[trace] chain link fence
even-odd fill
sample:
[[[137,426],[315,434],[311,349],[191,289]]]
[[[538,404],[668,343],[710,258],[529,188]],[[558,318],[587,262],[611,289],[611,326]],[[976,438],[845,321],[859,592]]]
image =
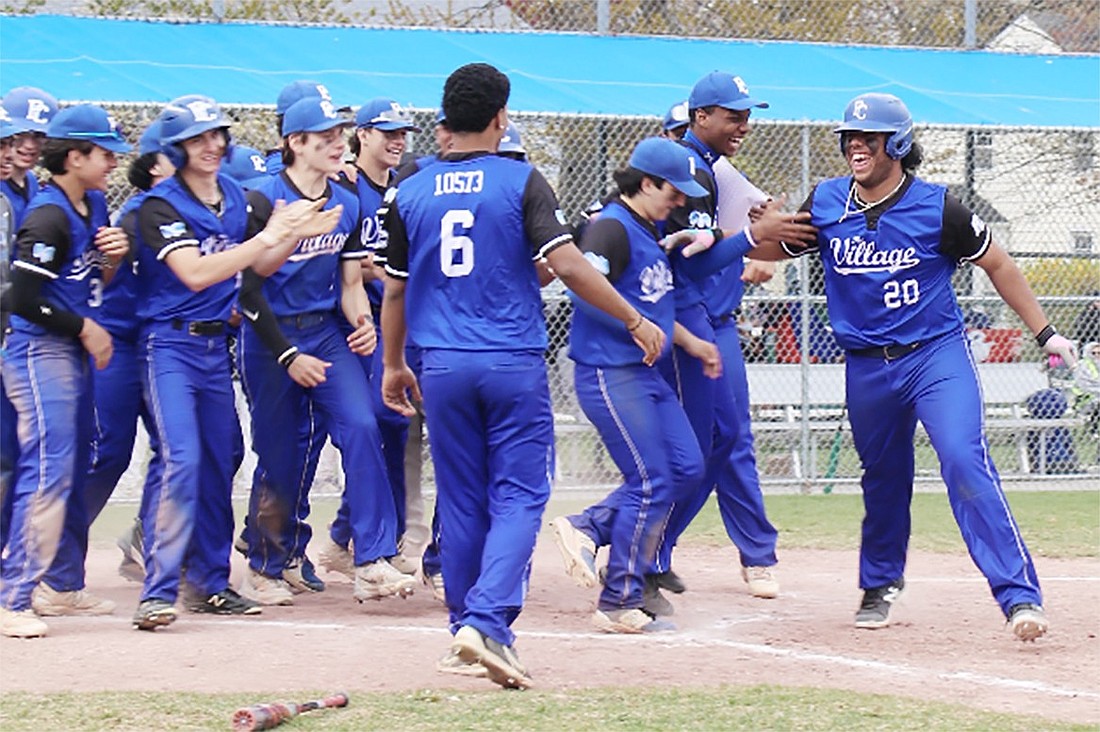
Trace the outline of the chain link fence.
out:
[[[997,241],[1014,255],[1058,330],[1083,344],[1100,340],[1100,179],[1095,151],[1096,130],[938,127],[922,126],[915,135],[925,154],[921,177],[944,184],[988,222]],[[818,490],[855,484],[861,473],[843,406],[843,356],[832,337],[824,302],[820,264],[809,258],[780,263],[771,282],[749,289],[740,312],[742,343],[748,364],[759,470],[768,490]],[[1046,485],[1095,480],[1100,471],[1097,411],[1100,396],[1075,385],[1072,374],[1048,370],[1031,336],[977,268],[964,265],[955,276],[956,290],[967,320],[987,402],[987,428],[992,456],[1004,479]],[[611,172],[625,163],[635,142],[659,131],[659,118],[540,115],[513,113],[531,160],[555,187],[566,215],[575,220],[586,206],[612,189]],[[758,186],[776,196],[787,193],[789,209],[797,209],[815,181],[847,172],[830,125],[758,121],[735,162]],[[558,485],[596,490],[616,484],[619,474],[576,403],[567,348],[571,305],[557,283],[543,291],[550,342],[547,357],[558,437]],[[235,141],[264,150],[278,144],[272,107],[229,107]],[[111,112],[134,140],[160,109],[154,105],[111,105]],[[409,149],[419,155],[433,152],[434,110],[409,110],[424,132],[409,135]],[[939,464],[925,434],[919,430],[916,439],[918,480],[939,482]],[[123,160],[108,195],[116,208],[130,193]],[[338,487],[338,459],[329,451],[320,481]],[[238,478],[238,490],[247,491],[250,461]],[[135,478],[132,497],[139,495],[140,484]],[[424,477],[430,486],[430,463]]]
[[[192,22],[250,22],[644,35],[979,49],[1030,53],[1100,53],[1100,4],[1092,0],[555,0],[131,0],[0,0],[0,12],[92,15]],[[989,223],[997,241],[1015,256],[1057,328],[1080,343],[1100,341],[1100,188],[1096,156],[1097,129],[924,127],[916,136],[926,152],[921,177],[943,184]],[[758,463],[767,490],[819,490],[857,482],[860,472],[843,406],[842,357],[829,330],[819,267],[808,258],[780,264],[771,283],[748,290],[740,314],[742,342],[748,364]],[[1099,398],[1066,372],[1047,369],[1030,335],[975,267],[961,267],[954,281],[983,379],[991,454],[1005,479],[1042,485],[1083,483],[1100,475]],[[514,114],[532,161],[550,181],[570,218],[611,188],[611,174],[639,139],[658,132],[658,118]],[[575,402],[567,345],[570,305],[560,288],[552,285],[543,294],[550,341],[547,358],[556,418],[559,486],[598,489],[616,484],[619,474]],[[786,193],[792,210],[804,199],[815,181],[846,172],[829,126],[759,121],[735,162],[759,187],[776,195]],[[228,107],[237,141],[262,149],[278,146],[272,107]],[[160,109],[152,105],[113,105],[112,111],[134,139]],[[918,481],[939,482],[938,463],[923,431],[916,438]],[[410,137],[410,150],[432,153],[434,110],[412,110],[425,132]],[[321,492],[339,489],[339,458],[328,448],[319,477]],[[140,449],[118,495],[137,500],[144,461]],[[130,194],[123,160],[108,195],[115,207]],[[238,476],[237,492],[246,493],[253,464],[249,458]],[[425,449],[425,485],[433,479]]]
[[[1100,6],[1093,0],[809,0],[270,0],[264,3],[253,0],[0,0],[0,12],[51,13],[210,22],[242,21],[443,28],[481,30],[588,33],[770,40],[949,48],[991,48],[1004,51],[1052,53],[1095,53],[1100,51]]]

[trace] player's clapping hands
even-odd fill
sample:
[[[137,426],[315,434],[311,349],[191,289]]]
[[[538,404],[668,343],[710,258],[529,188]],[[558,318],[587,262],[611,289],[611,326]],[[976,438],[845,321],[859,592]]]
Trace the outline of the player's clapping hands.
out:
[[[366,314],[360,314],[355,324],[356,328],[346,339],[350,350],[358,355],[365,356],[373,353],[377,345],[377,334],[371,317]]]
[[[342,204],[327,210],[321,210],[328,199],[314,201],[300,199],[288,204],[282,201],[277,201],[264,231],[270,233],[269,246],[274,246],[279,243],[298,240],[330,232],[339,221],[343,210]]]
[[[99,252],[108,258],[112,267],[117,265],[122,258],[128,254],[130,246],[129,238],[123,229],[119,227],[99,227],[94,238],[95,245]]]

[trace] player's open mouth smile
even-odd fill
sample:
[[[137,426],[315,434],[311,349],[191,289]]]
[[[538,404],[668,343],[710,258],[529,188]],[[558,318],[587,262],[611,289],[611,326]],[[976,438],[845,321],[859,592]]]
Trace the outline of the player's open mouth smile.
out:
[[[852,153],[849,157],[849,164],[853,173],[857,174],[869,171],[872,166],[872,159],[870,155],[866,153]]]

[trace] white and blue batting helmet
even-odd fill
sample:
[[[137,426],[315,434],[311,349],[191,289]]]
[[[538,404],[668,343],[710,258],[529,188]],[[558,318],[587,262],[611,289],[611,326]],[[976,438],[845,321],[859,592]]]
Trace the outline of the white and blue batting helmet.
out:
[[[500,154],[510,153],[522,160],[526,160],[527,152],[522,141],[519,129],[513,122],[509,121],[504,134],[501,139],[497,152]]]
[[[851,131],[887,133],[886,152],[892,159],[901,159],[909,152],[913,143],[913,122],[911,114],[904,103],[895,95],[883,93],[867,93],[858,96],[851,100],[845,109],[843,123],[833,130],[837,133]],[[843,137],[841,143],[843,153]]]

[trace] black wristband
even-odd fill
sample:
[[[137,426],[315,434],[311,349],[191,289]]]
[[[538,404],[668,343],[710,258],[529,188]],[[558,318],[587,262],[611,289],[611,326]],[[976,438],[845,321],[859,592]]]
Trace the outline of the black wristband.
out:
[[[638,319],[633,326],[627,326],[627,331],[632,333],[641,327],[645,319],[640,313]]]
[[[285,368],[289,368],[292,363],[300,354],[300,352],[297,347],[292,347],[278,357],[277,362]]]
[[[1035,336],[1036,342],[1040,348],[1044,347],[1052,336],[1056,335],[1056,332],[1052,325],[1048,324]]]
[[[724,237],[724,233],[723,229],[719,227],[714,227],[711,231],[712,236],[714,237],[715,243],[721,241]]]

